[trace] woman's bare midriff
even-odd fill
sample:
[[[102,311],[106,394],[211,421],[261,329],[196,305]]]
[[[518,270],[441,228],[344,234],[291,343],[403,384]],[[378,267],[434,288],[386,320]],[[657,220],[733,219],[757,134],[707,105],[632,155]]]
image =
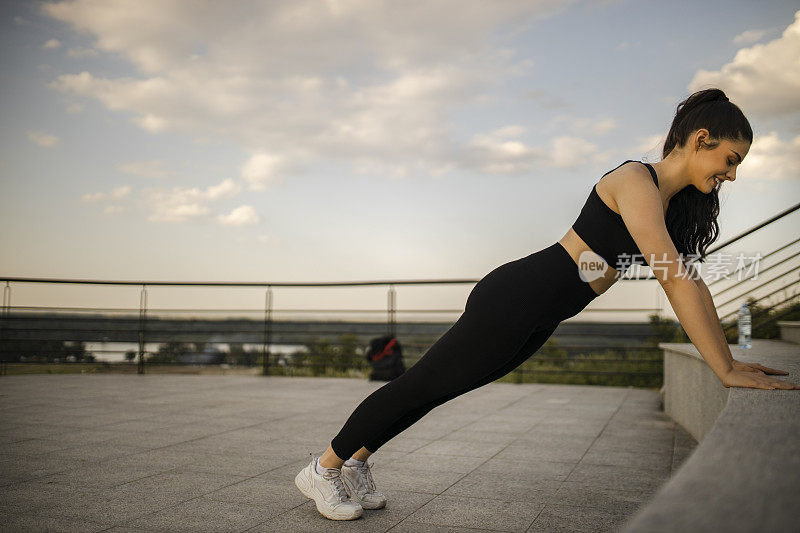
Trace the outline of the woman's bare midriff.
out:
[[[570,226],[568,231],[558,242],[562,245],[572,258],[576,265],[579,265],[579,259],[581,254],[586,251],[593,251],[578,235]],[[601,276],[596,279],[589,282],[590,287],[599,295],[603,293],[617,281],[617,270],[606,263],[607,267]]]

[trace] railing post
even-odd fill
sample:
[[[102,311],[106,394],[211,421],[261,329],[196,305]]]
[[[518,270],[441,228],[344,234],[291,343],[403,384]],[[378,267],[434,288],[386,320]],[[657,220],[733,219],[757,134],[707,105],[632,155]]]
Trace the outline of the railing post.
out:
[[[8,281],[7,280],[3,290],[2,313],[2,326],[0,329],[0,346],[2,346],[2,354],[0,354],[0,375],[7,375],[7,359],[10,354],[10,342],[6,339],[7,324],[10,311],[11,289]]]
[[[262,348],[262,375],[269,375],[269,355],[270,357],[269,347],[271,340],[271,332],[272,320],[271,316],[272,310],[272,298],[273,296],[271,286],[268,285],[265,297],[265,313]]]
[[[659,319],[663,319],[664,311],[664,301],[662,292],[660,284],[658,284],[655,289],[656,291],[656,306],[658,317]]]
[[[393,284],[389,284],[387,308],[388,306],[388,335],[395,336],[395,320],[396,298],[396,292]]]
[[[139,374],[143,374],[145,369],[145,359],[144,355],[145,339],[146,312],[147,308],[147,295],[146,284],[143,284],[140,294],[139,323],[139,358],[137,371]]]

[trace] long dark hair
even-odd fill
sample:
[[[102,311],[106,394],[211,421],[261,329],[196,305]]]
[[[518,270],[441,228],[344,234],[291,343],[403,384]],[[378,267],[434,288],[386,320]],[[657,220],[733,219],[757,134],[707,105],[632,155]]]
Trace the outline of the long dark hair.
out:
[[[707,129],[712,139],[708,146],[712,148],[718,145],[721,139],[733,141],[742,140],[752,143],[753,133],[750,125],[740,108],[731,102],[722,90],[714,87],[695,92],[678,104],[677,109],[662,150],[662,160],[675,148],[684,146],[692,133],[701,128]],[[705,193],[690,185],[677,192],[669,201],[666,217],[666,222],[669,233],[679,253],[690,254],[690,259],[701,262],[705,259],[707,247],[717,239],[719,232],[717,220],[719,212],[719,184],[709,193]]]

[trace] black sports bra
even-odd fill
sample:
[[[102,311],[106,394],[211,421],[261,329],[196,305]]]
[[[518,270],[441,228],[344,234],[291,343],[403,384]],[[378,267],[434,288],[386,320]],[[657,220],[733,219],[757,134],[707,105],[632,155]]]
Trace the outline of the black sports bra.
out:
[[[579,215],[571,227],[578,235],[591,249],[605,260],[608,265],[624,273],[631,264],[646,264],[636,244],[625,225],[621,215],[613,211],[608,205],[603,202],[597,193],[595,183]],[[658,181],[656,171],[648,162],[636,161],[645,165],[650,172],[657,187]],[[605,173],[601,178],[625,164],[635,160],[627,160],[615,168]]]

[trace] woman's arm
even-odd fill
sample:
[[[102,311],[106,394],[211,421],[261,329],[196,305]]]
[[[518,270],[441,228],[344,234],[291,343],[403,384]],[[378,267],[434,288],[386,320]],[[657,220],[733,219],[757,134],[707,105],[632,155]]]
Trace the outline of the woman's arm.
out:
[[[684,329],[692,342],[722,383],[727,386],[726,381],[728,374],[733,371],[732,358],[727,345],[716,332],[714,321],[710,318],[698,287],[692,280],[676,278],[662,282],[662,286]]]
[[[725,339],[717,330],[721,330],[716,312],[709,313],[700,288],[687,271],[670,237],[665,224],[662,205],[659,193],[646,169],[631,164],[619,178],[626,183],[612,192],[622,218],[644,258],[655,274],[692,343],[724,386],[749,387],[771,389],[775,388],[800,389],[800,385],[796,385],[758,373],[741,371],[734,368],[729,348]]]
[[[695,282],[700,292],[709,316],[715,325],[715,330],[726,348],[733,367],[737,370],[755,372],[763,372],[767,374],[788,375],[788,372],[767,367],[757,363],[748,363],[734,359],[730,351],[711,293],[704,281],[693,265],[685,265]]]
[[[706,284],[693,265],[683,264],[686,269],[698,288],[708,315],[714,325],[714,331],[723,346],[729,361],[734,365],[735,361],[732,355],[719,318],[713,298]]]

